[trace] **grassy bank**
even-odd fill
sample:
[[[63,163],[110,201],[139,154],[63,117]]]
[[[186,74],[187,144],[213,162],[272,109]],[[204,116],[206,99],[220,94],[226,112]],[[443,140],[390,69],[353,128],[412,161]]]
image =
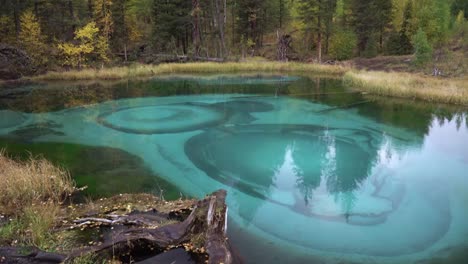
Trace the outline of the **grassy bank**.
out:
[[[58,245],[58,240],[53,237],[53,228],[60,210],[61,203],[65,200],[66,197],[74,191],[74,184],[68,173],[64,170],[53,165],[48,161],[43,159],[29,159],[28,161],[20,162],[12,160],[5,156],[4,152],[0,150],[0,174],[2,179],[0,182],[0,213],[10,218],[10,222],[5,225],[0,225],[0,245],[7,241],[11,241],[15,244],[28,245],[40,247],[46,249],[50,249]]]
[[[289,73],[307,75],[313,75],[344,76],[344,81],[347,86],[376,95],[418,99],[426,101],[453,104],[468,105],[468,79],[462,79],[429,77],[417,74],[397,72],[357,71],[348,66],[299,63],[286,63],[266,61],[253,61],[249,62],[237,62],[219,63],[211,62],[189,63],[174,63],[155,65],[147,65],[139,64],[123,67],[115,67],[96,69],[73,70],[61,72],[51,72],[30,78],[34,81],[48,81],[105,80],[114,80],[146,77],[171,74],[236,73],[254,73],[258,72],[269,73]]]
[[[10,214],[24,211],[29,206],[34,204],[49,203],[57,204],[64,200],[67,195],[72,193],[74,189],[74,184],[68,172],[60,168],[56,167],[51,163],[44,159],[35,159],[31,158],[27,161],[21,162],[14,161],[5,156],[4,151],[0,150],[0,174],[3,178],[0,182],[0,212]]]
[[[120,194],[115,196],[93,200],[87,198],[85,203],[77,203],[77,197],[79,190],[75,188],[75,183],[66,170],[55,166],[50,162],[42,158],[30,158],[24,161],[11,159],[4,151],[0,149],[0,222],[0,250],[4,255],[0,255],[0,263],[17,263],[17,259],[24,259],[27,263],[29,257],[34,257],[33,247],[48,252],[53,252],[71,257],[65,263],[130,263],[122,260],[128,257],[120,251],[115,255],[104,252],[99,256],[93,254],[92,246],[99,245],[106,243],[105,238],[118,235],[112,233],[114,223],[105,222],[110,219],[130,217],[128,221],[116,222],[114,226],[122,226],[129,225],[136,228],[147,228],[152,230],[173,224],[181,224],[185,217],[175,219],[168,216],[171,212],[178,216],[185,215],[186,210],[194,207],[196,200],[186,200],[166,201],[149,194]],[[155,213],[148,220],[142,212]],[[11,248],[17,249],[18,254],[11,254]],[[75,222],[76,219],[86,219],[80,222]],[[190,240],[182,243],[194,243]],[[174,245],[175,249],[182,245]]]
[[[91,69],[75,70],[60,72],[49,72],[40,76],[31,77],[31,80],[36,81],[69,80],[110,80],[154,76],[164,74],[189,73],[231,73],[254,72],[292,72],[316,74],[327,74],[340,75],[345,73],[349,68],[342,66],[298,63],[264,62],[246,62],[240,63],[232,62],[224,63],[205,62],[201,63],[185,63],[181,64],[175,63],[155,65],[147,65],[139,64],[126,67],[116,67],[97,69]]]
[[[462,79],[438,78],[407,73],[395,72],[359,71],[349,71],[344,76],[344,82],[347,86],[376,95],[416,99],[433,102],[464,105],[468,105],[468,79]]]

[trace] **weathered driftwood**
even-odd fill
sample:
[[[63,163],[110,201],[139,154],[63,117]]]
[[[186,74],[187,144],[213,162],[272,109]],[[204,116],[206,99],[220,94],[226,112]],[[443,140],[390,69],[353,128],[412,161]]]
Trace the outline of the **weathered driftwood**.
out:
[[[183,257],[191,256],[194,261],[200,263],[221,263],[228,264],[236,262],[233,257],[226,235],[227,217],[227,207],[225,203],[226,191],[220,190],[197,202],[188,217],[184,211],[179,215],[169,213],[149,212],[133,212],[127,215],[116,215],[110,214],[103,216],[88,216],[74,221],[73,228],[84,228],[88,226],[104,226],[108,231],[100,244],[78,249],[65,256],[65,255],[43,252],[35,248],[25,254],[18,248],[0,248],[0,263],[59,263],[63,261],[70,261],[79,256],[91,254],[103,259],[114,257],[120,258],[124,262],[131,261],[142,261],[149,264],[150,259],[166,259],[172,256],[174,250],[178,248],[177,255]],[[188,254],[180,254],[181,249]],[[167,225],[168,219],[172,223]],[[154,258],[162,254],[159,258]]]
[[[102,254],[133,255],[132,253],[141,248],[152,249],[156,252],[162,252],[168,249],[179,247],[185,245],[199,251],[199,253],[206,254],[208,263],[233,263],[233,259],[226,236],[227,208],[225,204],[226,193],[223,189],[210,195],[197,203],[190,215],[181,223],[170,224],[157,228],[158,222],[144,216],[136,217],[128,216],[118,217],[114,220],[97,218],[88,218],[77,220],[77,223],[95,222],[113,225],[122,223],[131,224],[135,224],[138,226],[120,231],[116,231],[101,245],[79,250],[70,254],[72,258],[83,254],[92,253],[100,255]]]
[[[289,34],[285,34],[281,33],[281,35],[278,30],[277,35],[278,42],[277,47],[277,59],[280,61],[287,61],[288,59],[288,52],[290,48],[291,50],[292,36]]]

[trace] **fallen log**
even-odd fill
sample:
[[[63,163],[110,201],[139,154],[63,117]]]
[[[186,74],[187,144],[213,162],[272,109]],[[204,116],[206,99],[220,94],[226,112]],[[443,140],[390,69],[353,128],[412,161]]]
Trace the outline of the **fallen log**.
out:
[[[227,239],[226,235],[227,207],[225,203],[226,191],[220,190],[208,196],[197,203],[189,216],[183,222],[166,225],[158,228],[152,229],[145,227],[134,227],[129,229],[116,231],[101,245],[78,250],[70,255],[71,258],[85,254],[108,255],[130,255],[134,259],[139,259],[133,252],[139,251],[143,248],[156,252],[163,252],[170,249],[183,246],[187,249],[205,257],[208,263],[222,263],[226,264],[233,263],[233,259]],[[115,220],[90,218],[81,219],[77,221],[82,223],[95,221],[113,225],[121,223],[126,221],[127,217],[122,217]],[[143,219],[141,223],[151,223]]]
[[[155,209],[146,212],[134,211],[125,215],[112,214],[87,216],[70,221],[71,225],[65,229],[84,229],[97,227],[104,231],[101,241],[90,246],[83,247],[64,254],[59,254],[44,252],[34,248],[26,254],[21,254],[22,248],[0,248],[0,263],[52,263],[71,262],[75,259],[87,255],[92,255],[99,259],[118,259],[124,263],[133,262],[152,263],[153,260],[169,259],[175,257],[186,259],[190,257],[194,263],[222,263],[227,264],[240,262],[233,255],[226,236],[227,216],[227,207],[225,203],[226,191],[219,190],[189,206],[193,209],[187,217],[180,207],[175,213],[167,213],[159,212]]]

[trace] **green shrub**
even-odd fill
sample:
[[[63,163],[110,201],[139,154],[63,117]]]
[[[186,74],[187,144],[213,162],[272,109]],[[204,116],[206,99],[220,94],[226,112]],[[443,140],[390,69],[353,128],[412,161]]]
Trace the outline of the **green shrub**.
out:
[[[330,43],[329,55],[333,58],[339,60],[346,60],[352,58],[354,54],[354,50],[357,45],[357,38],[354,32],[346,30],[342,31],[339,31],[331,38]]]
[[[385,53],[389,55],[403,55],[412,54],[413,50],[413,47],[410,39],[404,32],[400,31],[401,32],[392,32],[389,37],[385,44]]]
[[[422,29],[419,29],[413,39],[413,43],[415,51],[415,64],[419,66],[421,66],[425,65],[432,60],[432,53],[433,51],[431,46],[428,41],[426,34]]]

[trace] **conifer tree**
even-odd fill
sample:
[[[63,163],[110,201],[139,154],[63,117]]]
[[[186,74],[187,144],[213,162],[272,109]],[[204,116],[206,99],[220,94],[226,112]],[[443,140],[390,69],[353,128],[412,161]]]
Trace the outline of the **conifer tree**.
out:
[[[419,66],[423,66],[430,62],[432,58],[432,48],[428,40],[425,32],[420,28],[417,32],[413,39],[413,42],[415,50],[415,64]]]
[[[413,9],[412,0],[409,0],[406,5],[404,10],[403,21],[400,32],[399,33],[399,45],[398,49],[397,54],[401,55],[408,54],[412,53],[413,49],[413,47],[411,43],[410,36],[412,36],[412,28],[411,30],[413,15],[412,16]]]
[[[18,40],[21,47],[33,58],[34,62],[37,66],[44,66],[48,60],[46,54],[46,46],[44,42],[44,37],[41,31],[41,27],[37,19],[32,10],[27,10],[22,14],[20,18],[21,30],[19,34]]]

